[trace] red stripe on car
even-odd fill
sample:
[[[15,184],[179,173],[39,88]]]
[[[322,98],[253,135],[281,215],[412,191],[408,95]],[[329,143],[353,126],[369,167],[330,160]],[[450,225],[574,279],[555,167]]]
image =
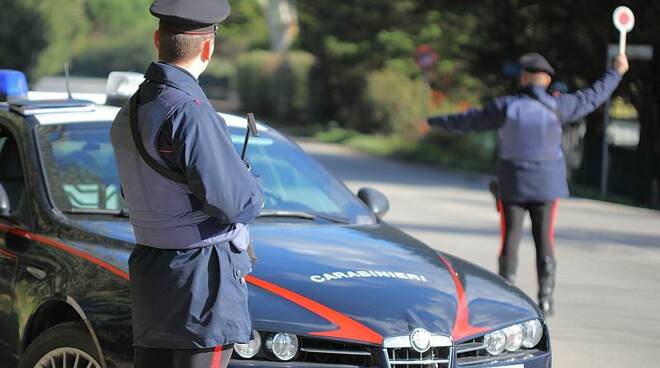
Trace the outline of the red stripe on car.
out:
[[[375,344],[383,344],[383,338],[381,335],[360,323],[339,312],[332,309],[304,296],[274,284],[251,275],[247,275],[246,280],[251,284],[261,288],[286,299],[304,308],[334,324],[337,328],[336,330],[316,332],[311,332],[310,335],[339,338]]]
[[[220,368],[222,359],[222,345],[219,345],[215,347],[213,356],[212,356],[210,368]]]
[[[0,249],[0,255],[2,255],[6,257],[14,259],[18,257],[13,253],[3,249]]]
[[[101,267],[126,280],[130,279],[128,273],[104,261],[89,254],[50,238],[37,234],[31,233],[23,229],[10,227],[0,224],[0,231],[4,231],[43,244],[66,252],[86,260]]]
[[[454,282],[457,296],[457,310],[454,325],[452,331],[452,338],[456,341],[469,336],[473,336],[488,330],[485,328],[477,327],[469,325],[469,312],[467,298],[462,284],[456,272],[449,261],[444,256],[440,255],[440,258],[447,268]]]

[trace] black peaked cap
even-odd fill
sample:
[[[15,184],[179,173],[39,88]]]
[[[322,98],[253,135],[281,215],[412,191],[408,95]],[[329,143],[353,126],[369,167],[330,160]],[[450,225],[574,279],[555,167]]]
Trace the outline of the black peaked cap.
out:
[[[206,34],[215,32],[216,25],[226,19],[230,13],[230,7],[227,0],[155,0],[150,7],[150,11],[152,15],[160,19],[160,27],[177,33],[200,34]]]
[[[519,64],[523,70],[531,72],[544,72],[552,76],[555,74],[555,70],[546,59],[541,55],[537,53],[528,53],[519,58]]]

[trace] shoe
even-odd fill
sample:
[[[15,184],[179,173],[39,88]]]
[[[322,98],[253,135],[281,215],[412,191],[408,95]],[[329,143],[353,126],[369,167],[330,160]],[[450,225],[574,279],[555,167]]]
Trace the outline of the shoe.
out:
[[[555,286],[556,263],[553,257],[546,257],[541,263],[537,265],[539,288],[538,299],[539,297],[539,307],[546,318],[554,314],[553,305],[553,297],[552,297]]]

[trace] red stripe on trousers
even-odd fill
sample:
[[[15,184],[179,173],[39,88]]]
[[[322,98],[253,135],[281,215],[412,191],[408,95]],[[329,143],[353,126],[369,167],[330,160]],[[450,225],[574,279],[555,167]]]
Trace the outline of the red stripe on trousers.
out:
[[[557,198],[553,203],[551,213],[550,223],[549,230],[550,244],[554,254],[555,242],[555,228],[556,218],[559,200]]]
[[[213,356],[212,356],[210,368],[220,368],[222,359],[222,345],[220,345],[215,347]]]
[[[499,255],[500,257],[503,255],[505,246],[506,236],[506,221],[503,208],[503,202],[500,200],[497,201],[498,210],[500,214],[500,225],[501,239],[501,243]]]

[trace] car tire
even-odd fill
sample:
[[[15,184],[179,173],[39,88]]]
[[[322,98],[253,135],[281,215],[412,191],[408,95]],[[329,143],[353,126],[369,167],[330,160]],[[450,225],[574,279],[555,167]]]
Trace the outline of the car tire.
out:
[[[80,322],[66,322],[49,328],[39,335],[33,340],[19,359],[18,368],[84,368],[88,367],[98,368],[102,368],[101,360],[98,356],[97,350],[86,328]]]

